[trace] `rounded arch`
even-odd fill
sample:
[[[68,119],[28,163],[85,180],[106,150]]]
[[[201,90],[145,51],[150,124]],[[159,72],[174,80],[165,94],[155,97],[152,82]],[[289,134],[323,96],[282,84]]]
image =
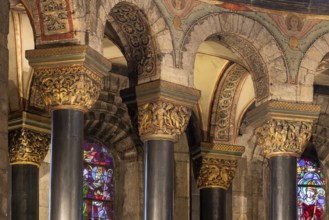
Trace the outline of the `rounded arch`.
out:
[[[329,33],[326,33],[318,38],[308,49],[304,55],[300,63],[297,79],[300,86],[308,87],[312,88],[314,83],[314,78],[322,72],[327,71],[329,68],[328,62],[329,46]],[[304,94],[307,96],[307,100],[313,100],[313,93],[309,92],[308,94]]]
[[[158,7],[155,2],[151,0],[139,1],[134,1],[130,0],[124,1],[102,1],[102,5],[91,13],[89,24],[90,28],[89,45],[94,48],[98,48],[100,52],[102,47],[101,42],[104,34],[111,39],[119,46],[130,65],[130,72],[134,72],[135,75],[139,75],[137,80],[141,83],[160,78],[161,68],[164,65],[173,69],[173,58],[172,54],[173,48],[172,41],[172,37],[166,22]]]
[[[90,137],[96,139],[106,146],[112,146],[121,160],[130,161],[137,160],[138,154],[138,145],[139,141],[135,133],[134,135],[132,124],[129,115],[127,106],[122,101],[118,93],[121,88],[117,87],[118,91],[114,91],[102,90],[99,98],[87,114],[85,114],[85,121],[84,132],[86,137]],[[112,81],[121,84],[124,79],[120,79],[112,75],[112,79],[106,79],[110,82]]]
[[[217,38],[217,41],[225,45],[239,56],[247,70],[251,73],[255,89],[257,103],[270,99],[274,92],[269,85],[276,84],[283,84],[287,82],[287,75],[288,71],[284,55],[276,40],[267,29],[258,22],[242,15],[231,13],[214,13],[204,17],[193,23],[186,34],[181,47],[181,65],[183,69],[186,69],[189,75],[189,84],[193,86],[193,65],[195,56],[201,43],[211,37],[212,39]]]
[[[223,75],[221,79],[215,89],[214,96],[211,106],[209,110],[211,111],[209,119],[210,120],[209,124],[210,126],[209,130],[210,136],[208,139],[212,142],[229,143],[233,144],[236,138],[235,134],[236,126],[237,109],[240,93],[242,89],[243,84],[246,79],[248,72],[244,68],[239,65],[235,64],[226,70]]]

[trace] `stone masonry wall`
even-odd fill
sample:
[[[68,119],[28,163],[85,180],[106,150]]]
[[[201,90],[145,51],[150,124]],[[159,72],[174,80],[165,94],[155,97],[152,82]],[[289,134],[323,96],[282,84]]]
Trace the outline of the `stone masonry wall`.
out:
[[[0,143],[1,141],[0,150],[0,220],[8,219],[8,204],[9,200],[8,169],[9,168],[8,161],[8,128],[7,124],[8,118],[8,99],[7,92],[8,70],[8,60],[7,37],[9,25],[9,2],[5,1],[1,3],[0,12]]]

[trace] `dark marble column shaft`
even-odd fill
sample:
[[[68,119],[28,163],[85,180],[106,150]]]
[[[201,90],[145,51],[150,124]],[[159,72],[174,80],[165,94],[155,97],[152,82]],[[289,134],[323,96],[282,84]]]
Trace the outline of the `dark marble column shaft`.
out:
[[[83,112],[75,110],[54,110],[52,113],[52,126],[51,149],[51,177],[50,220],[82,220],[82,191],[83,181],[82,179],[83,163]]]
[[[145,189],[144,212],[144,220],[173,220],[173,194],[174,184],[173,180],[174,170],[174,146],[173,142],[164,140],[153,140],[145,142]]]
[[[11,202],[12,216],[12,220],[35,220],[39,219],[39,169],[36,165],[22,164],[16,164],[12,166],[12,198]]]
[[[297,219],[297,192],[296,177],[297,161],[296,157],[290,156],[275,156],[270,158],[270,220],[290,220]]]
[[[201,220],[225,220],[226,218],[226,190],[221,188],[202,188],[204,189],[200,189],[200,196]]]

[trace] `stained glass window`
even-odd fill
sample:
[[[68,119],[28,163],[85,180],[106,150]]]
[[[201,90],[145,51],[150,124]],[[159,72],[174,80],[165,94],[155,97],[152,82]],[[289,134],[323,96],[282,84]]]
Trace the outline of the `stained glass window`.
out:
[[[298,161],[297,166],[298,200],[298,220],[324,220],[325,193],[325,188],[324,190],[325,183],[324,176],[320,169],[319,163],[309,158],[302,158]]]
[[[107,151],[105,147],[98,143],[91,141],[86,141],[84,144],[84,158],[83,181],[83,196],[84,200],[83,209],[83,216],[84,220],[113,220],[113,207],[114,191],[113,168],[113,160],[111,156]]]

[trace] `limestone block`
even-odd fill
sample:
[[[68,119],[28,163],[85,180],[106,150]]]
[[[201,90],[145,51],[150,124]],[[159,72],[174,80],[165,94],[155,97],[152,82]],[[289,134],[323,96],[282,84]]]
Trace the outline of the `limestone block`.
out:
[[[183,220],[189,220],[189,211],[187,210],[190,210],[189,203],[189,199],[185,198],[177,198],[175,199],[174,208],[174,218],[172,219]]]
[[[254,20],[248,19],[243,19],[243,22],[242,27],[240,31],[241,34],[247,38],[248,38],[249,35],[252,29],[252,28],[256,22]]]
[[[261,28],[261,29],[253,42],[253,44],[257,49],[261,49],[262,48],[273,39],[272,35],[270,34],[269,33],[266,28],[262,27],[264,28]]]
[[[313,73],[309,73],[305,75],[304,80],[304,85],[306,85],[313,86],[314,78],[314,74]]]
[[[286,66],[284,61],[282,57],[277,57],[279,58],[275,59],[268,63],[269,75],[269,79],[271,83],[279,83],[279,84],[288,82],[287,81],[287,75],[285,66]]]
[[[324,37],[322,37],[318,39],[314,45],[314,46],[323,56],[327,54],[329,51],[329,44]]]
[[[48,208],[49,206],[49,195],[50,177],[50,164],[48,163],[43,162],[40,167],[39,170],[39,206],[41,207]]]
[[[6,147],[3,146],[0,150],[0,168],[1,172],[3,172],[7,169],[9,165],[8,156],[8,150],[6,145],[8,144],[2,144],[6,146]],[[7,135],[1,134],[0,135],[0,139],[1,143],[8,143],[8,139]],[[1,190],[0,192],[1,194]]]
[[[263,61],[268,62],[274,60],[279,57],[281,56],[281,52],[278,48],[278,46],[275,41],[276,40],[272,40],[263,47],[260,51],[261,56],[266,59]]]
[[[162,53],[169,53],[173,51],[172,38],[171,40],[170,31],[168,30],[163,30],[162,32],[157,34],[156,38],[158,43],[159,49]],[[173,62],[171,57],[171,67]]]
[[[161,65],[161,73],[162,73],[160,78],[163,80],[178,84],[186,86],[190,86],[188,84],[188,76],[185,71],[184,71],[180,69],[176,69]]]
[[[165,30],[166,30],[166,23],[164,19],[162,18],[159,19],[155,22],[153,23],[151,27],[152,35],[156,34]]]
[[[209,16],[207,19],[207,23],[212,27],[214,28],[216,32],[220,32],[221,28],[219,27],[221,27],[219,21],[218,22],[218,17],[216,16]]]
[[[277,83],[278,84],[274,84],[270,85],[270,90],[271,96],[273,100],[290,101],[296,101],[297,87],[296,85],[293,85],[286,83],[281,84]],[[310,96],[312,100],[312,96],[311,94],[308,98],[309,100]]]
[[[249,41],[252,42],[256,41],[257,38],[259,34],[263,27],[262,25],[261,25],[257,22],[255,22],[249,35]]]
[[[312,60],[319,62],[320,62],[326,53],[321,53],[320,49],[319,51],[315,46],[310,48],[309,49],[306,54],[306,56],[312,58]],[[316,42],[315,45],[320,43]]]
[[[313,85],[300,85],[299,87],[298,85],[297,97],[297,101],[306,102],[310,103],[311,101],[312,103],[313,97]]]
[[[319,64],[320,59],[319,61],[315,60],[312,58],[306,55],[303,59],[300,65],[300,67],[303,67],[314,72],[315,72]]]
[[[189,163],[187,162],[181,162],[175,161],[175,197],[178,197],[189,198],[189,175]]]

